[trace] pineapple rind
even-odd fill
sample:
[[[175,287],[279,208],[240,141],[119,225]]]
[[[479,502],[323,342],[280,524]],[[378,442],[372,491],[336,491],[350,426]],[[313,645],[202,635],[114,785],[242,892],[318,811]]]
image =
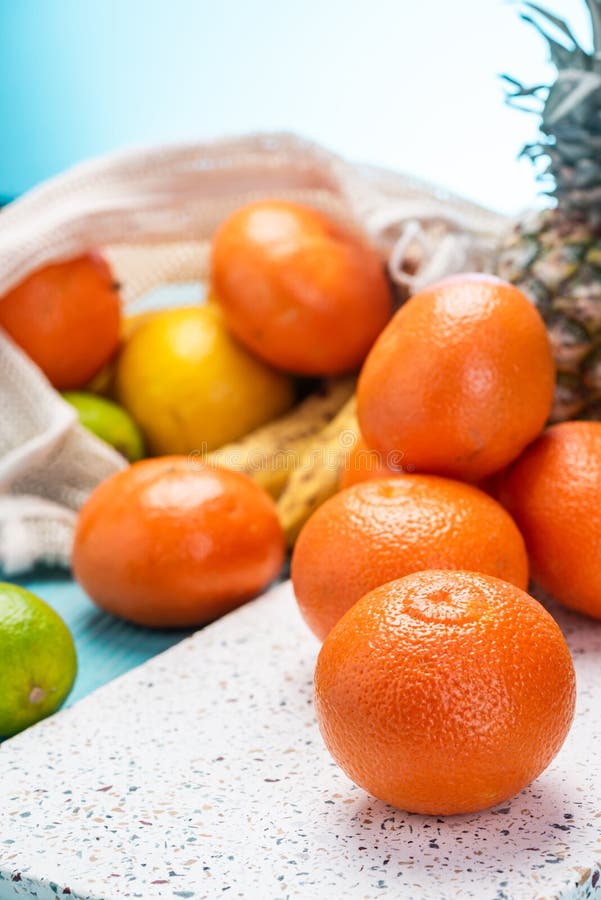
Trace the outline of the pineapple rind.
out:
[[[555,81],[547,90],[539,85],[528,87],[507,76],[509,102],[522,107],[525,99],[529,108],[541,102],[539,140],[522,151],[535,162],[547,160],[542,176],[552,186],[548,193],[555,197],[556,207],[528,213],[508,237],[499,254],[497,273],[520,287],[538,308],[547,325],[558,371],[556,393],[551,421],[574,417],[601,418],[601,0],[585,0],[590,13],[593,48],[590,52],[580,46],[568,23],[534,3],[526,1],[522,18],[534,26],[547,42],[551,59],[559,72]]]
[[[558,371],[558,380],[551,421],[590,415],[601,401],[601,266],[591,265],[590,260],[595,258],[599,243],[580,226],[565,239],[565,221],[557,210],[546,210],[537,220],[541,230],[536,238],[533,228],[533,219],[530,214],[523,228],[520,222],[508,237],[499,254],[496,273],[522,289],[540,312],[547,326]]]

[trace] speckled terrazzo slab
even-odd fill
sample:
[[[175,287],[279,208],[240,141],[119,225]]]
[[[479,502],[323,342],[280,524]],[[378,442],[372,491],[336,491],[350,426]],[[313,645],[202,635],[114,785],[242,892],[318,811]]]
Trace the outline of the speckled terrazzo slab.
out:
[[[352,785],[331,761],[320,740],[311,703],[312,670],[318,646],[298,617],[288,583],[94,693],[78,704],[3,745],[0,754],[0,899],[26,896],[116,900],[123,898],[289,898],[377,898],[511,900],[558,897],[562,900],[601,896],[601,725],[601,627],[564,612],[560,618],[574,652],[578,676],[579,706],[575,726],[558,759],[537,782],[510,802],[487,813],[444,820],[404,814],[374,800]]]

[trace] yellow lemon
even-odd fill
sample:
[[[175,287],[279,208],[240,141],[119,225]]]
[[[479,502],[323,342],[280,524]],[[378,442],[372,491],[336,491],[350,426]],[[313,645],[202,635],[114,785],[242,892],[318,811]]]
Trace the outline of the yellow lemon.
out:
[[[109,361],[85,387],[85,391],[102,396],[111,397],[114,393],[114,383],[116,364],[118,356],[115,356]],[[150,318],[158,313],[152,310],[121,317],[120,340],[121,344],[127,341],[139,326]]]
[[[126,341],[117,364],[115,384],[117,397],[141,427],[153,454],[205,452],[237,439],[285,412],[294,402],[294,386],[289,377],[272,369],[249,354],[227,331],[220,310],[212,305],[172,309],[157,313],[139,325]]]

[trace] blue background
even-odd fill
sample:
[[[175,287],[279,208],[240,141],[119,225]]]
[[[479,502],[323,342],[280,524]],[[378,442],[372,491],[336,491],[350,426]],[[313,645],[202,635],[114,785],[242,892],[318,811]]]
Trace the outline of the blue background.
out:
[[[529,164],[516,162],[517,151],[536,131],[534,119],[504,107],[498,73],[506,71],[533,82],[550,75],[543,43],[531,29],[519,22],[516,6],[494,0],[191,0],[0,0],[0,195],[12,196],[82,158],[125,146],[267,129],[294,129],[350,157],[380,163],[432,179],[497,208],[512,211],[531,204],[537,191]],[[554,0],[553,10],[569,18],[586,40],[587,20],[582,0]]]

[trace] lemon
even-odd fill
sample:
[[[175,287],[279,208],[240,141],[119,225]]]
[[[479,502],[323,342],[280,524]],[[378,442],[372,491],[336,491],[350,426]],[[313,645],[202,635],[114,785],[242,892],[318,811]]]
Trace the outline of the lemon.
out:
[[[115,356],[101,369],[93,379],[84,386],[84,391],[103,396],[112,397],[114,390],[114,382],[117,356]],[[122,316],[120,328],[120,339],[121,343],[126,342],[134,332],[143,322],[157,314],[155,310],[136,313],[128,316]]]
[[[194,451],[205,452],[237,439],[285,412],[294,402],[293,382],[287,375],[275,371],[248,353],[227,331],[219,307],[211,305],[171,309],[160,312],[140,324],[125,343],[117,365],[115,385],[117,398],[139,424],[148,440],[151,451],[156,454],[180,454]]]
[[[59,707],[68,695],[74,682],[77,670],[77,660],[75,646],[70,632],[60,616],[40,598],[23,588],[7,583],[0,583],[0,737],[11,736],[52,713]]]
[[[81,424],[107,443],[111,445],[131,462],[141,459],[144,455],[144,440],[139,428],[128,413],[114,402],[91,393],[74,391],[63,393],[63,397],[76,409]]]

